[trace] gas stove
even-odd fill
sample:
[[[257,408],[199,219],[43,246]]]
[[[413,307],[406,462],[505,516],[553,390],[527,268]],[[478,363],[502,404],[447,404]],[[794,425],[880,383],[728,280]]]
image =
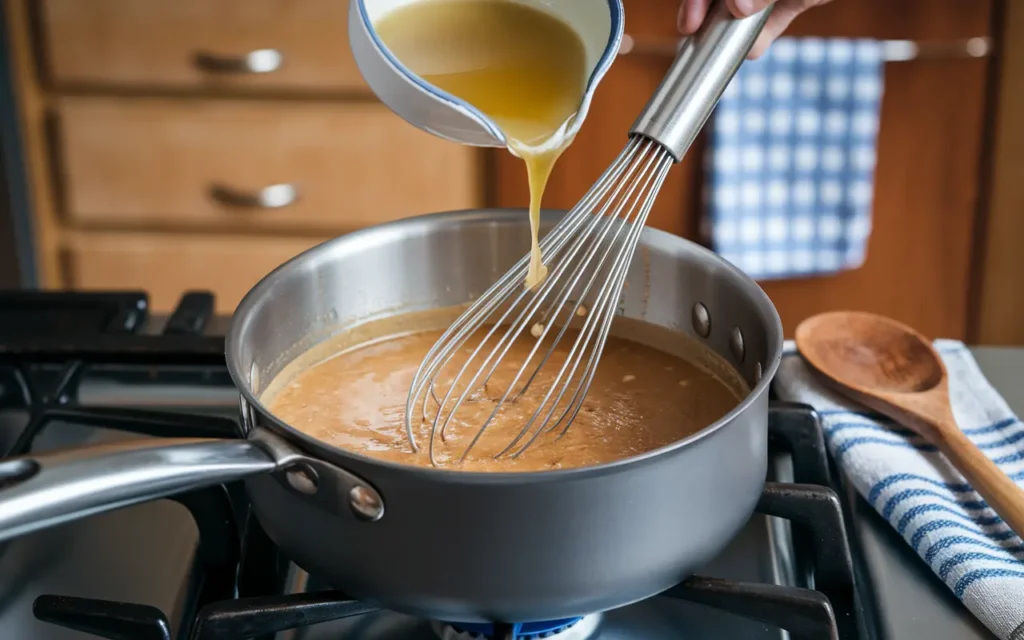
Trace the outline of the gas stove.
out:
[[[695,638],[793,638],[846,640],[884,636],[886,611],[873,596],[867,553],[847,540],[863,517],[846,486],[830,467],[816,414],[807,406],[775,402],[770,411],[771,466],[756,513],[723,553],[691,578],[661,595],[609,612],[543,623],[483,625],[413,618],[352,599],[295,566],[277,550],[250,513],[242,486],[221,486],[114,511],[13,540],[0,548],[0,638],[63,640],[93,638],[173,639],[350,640],[592,640]],[[139,291],[95,294],[0,293],[0,458],[131,437],[242,437],[236,418],[238,400],[223,363],[224,319],[213,317],[213,296],[200,292],[186,294],[170,318],[150,318],[147,296]]]

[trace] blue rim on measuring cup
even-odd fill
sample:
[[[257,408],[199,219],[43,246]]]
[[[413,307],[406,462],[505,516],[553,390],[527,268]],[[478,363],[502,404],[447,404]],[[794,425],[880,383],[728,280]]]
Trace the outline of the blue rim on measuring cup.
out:
[[[486,128],[488,133],[497,140],[506,141],[504,133],[494,125],[490,118],[469,103],[425,81],[398,60],[380,39],[370,20],[365,7],[366,0],[356,0],[358,12],[367,33],[376,47],[383,55],[385,60],[406,78],[425,91],[446,102],[456,109],[467,112],[473,116]],[[620,46],[624,31],[623,8],[621,0],[606,0],[609,9],[610,25],[610,37],[586,84],[583,103],[588,103],[596,85],[608,70]]]

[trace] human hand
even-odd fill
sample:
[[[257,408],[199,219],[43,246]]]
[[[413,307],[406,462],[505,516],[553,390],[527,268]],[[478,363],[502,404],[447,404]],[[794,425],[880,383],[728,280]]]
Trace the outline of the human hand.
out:
[[[738,18],[746,17],[759,11],[774,3],[774,8],[762,32],[752,48],[748,58],[754,59],[762,55],[771,43],[780,36],[796,17],[811,7],[825,4],[831,0],[724,0],[731,14]],[[705,19],[712,0],[681,0],[677,21],[679,30],[683,35],[690,35],[697,31]]]

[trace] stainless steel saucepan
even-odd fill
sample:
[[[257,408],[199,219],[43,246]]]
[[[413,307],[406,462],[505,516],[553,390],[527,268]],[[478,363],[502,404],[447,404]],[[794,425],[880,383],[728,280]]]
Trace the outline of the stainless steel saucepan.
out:
[[[296,564],[359,599],[413,615],[460,622],[521,622],[568,617],[618,607],[668,589],[717,554],[748,520],[766,475],[768,384],[778,365],[783,342],[781,324],[773,304],[755,283],[715,254],[681,238],[646,229],[624,293],[623,314],[693,335],[730,362],[752,387],[751,394],[723,418],[692,436],[650,453],[595,467],[532,473],[471,473],[393,464],[331,447],[274,418],[260,401],[261,391],[299,353],[358,322],[404,312],[457,305],[480,294],[521,256],[530,236],[526,211],[489,210],[446,213],[407,219],[347,235],[317,246],[284,264],[257,284],[237,308],[226,344],[227,365],[239,392],[245,440],[181,439],[118,443],[0,462],[0,541],[92,514],[209,485],[244,479],[255,513],[268,534]],[[550,229],[559,214],[546,212],[542,224]]]

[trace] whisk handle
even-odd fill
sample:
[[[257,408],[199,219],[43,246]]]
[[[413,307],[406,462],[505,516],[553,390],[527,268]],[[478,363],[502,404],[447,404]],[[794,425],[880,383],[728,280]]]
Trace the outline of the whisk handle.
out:
[[[630,134],[639,134],[658,142],[680,161],[704,125],[725,89],[748,54],[766,22],[773,5],[757,13],[742,19],[733,18],[723,0],[716,0],[709,9],[706,19],[697,33],[683,41],[676,58],[666,76],[630,130]]]

